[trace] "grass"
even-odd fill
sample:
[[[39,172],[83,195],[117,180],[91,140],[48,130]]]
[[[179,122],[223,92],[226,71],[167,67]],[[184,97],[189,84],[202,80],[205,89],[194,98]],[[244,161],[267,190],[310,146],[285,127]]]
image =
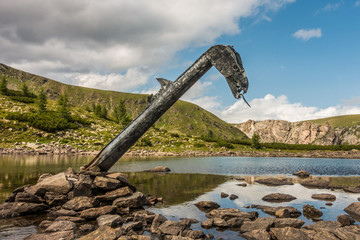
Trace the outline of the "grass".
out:
[[[313,120],[308,120],[308,122],[311,122],[316,123],[321,125],[327,122],[333,127],[350,127],[358,125],[360,125],[360,114],[356,114],[352,115],[348,115],[332,117],[319,119]]]

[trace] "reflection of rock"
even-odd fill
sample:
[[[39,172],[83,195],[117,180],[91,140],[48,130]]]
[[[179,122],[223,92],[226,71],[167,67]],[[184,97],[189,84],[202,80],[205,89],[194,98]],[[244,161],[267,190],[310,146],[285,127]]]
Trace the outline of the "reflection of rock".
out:
[[[311,197],[314,199],[321,200],[330,201],[334,201],[336,200],[336,196],[332,194],[320,193],[322,194],[313,194]]]
[[[310,173],[309,173],[304,170],[301,170],[292,174],[295,175],[299,177],[309,177],[310,175]]]
[[[299,183],[302,185],[306,187],[315,188],[327,188],[329,185],[329,181],[318,179],[309,179],[305,180]]]
[[[316,219],[321,217],[324,214],[319,210],[314,207],[314,206],[307,204],[303,206],[303,215],[308,218]]]
[[[170,168],[163,166],[158,166],[151,169],[147,170],[144,171],[147,172],[169,172],[171,171]]]
[[[293,200],[297,198],[293,196],[288,194],[276,193],[272,193],[267,195],[262,198],[263,201],[274,202],[288,202]]]
[[[289,185],[293,185],[293,184],[290,179],[286,178],[263,178],[265,179],[261,179],[255,180],[255,182],[266,185],[272,186]]]

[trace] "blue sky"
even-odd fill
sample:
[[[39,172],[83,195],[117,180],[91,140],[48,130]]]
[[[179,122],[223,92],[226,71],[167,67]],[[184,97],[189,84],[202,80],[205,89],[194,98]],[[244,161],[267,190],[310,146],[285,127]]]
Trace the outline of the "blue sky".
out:
[[[0,2],[0,62],[66,83],[97,88],[139,93],[154,93],[160,88],[154,77],[161,77],[174,80],[205,51],[214,44],[231,44],[240,54],[249,79],[249,89],[246,97],[252,107],[248,108],[241,100],[234,99],[223,77],[214,69],[208,72],[182,99],[195,103],[217,115],[228,122],[236,123],[251,120],[277,119],[296,121],[347,114],[360,114],[360,1],[314,1],[276,0],[272,1],[248,0],[228,0],[168,1],[164,0],[152,1],[142,0],[136,4],[131,1],[105,1],[101,4],[94,1],[49,1],[45,3],[39,0],[25,1],[15,0]]]

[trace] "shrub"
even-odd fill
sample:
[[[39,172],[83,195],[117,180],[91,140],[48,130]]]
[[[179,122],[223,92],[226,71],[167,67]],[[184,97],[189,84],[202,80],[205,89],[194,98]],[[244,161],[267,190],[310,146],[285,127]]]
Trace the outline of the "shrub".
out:
[[[181,136],[177,133],[170,133],[170,136],[173,137],[179,138]]]
[[[193,146],[197,148],[205,147],[206,145],[203,143],[194,143]]]
[[[216,142],[216,146],[219,147],[224,147],[230,149],[234,149],[234,146],[230,143],[224,140],[219,140]]]
[[[139,146],[147,146],[152,147],[153,145],[150,139],[146,138],[141,138],[138,143]]]
[[[260,141],[260,137],[259,135],[255,133],[252,137],[251,139],[252,143],[252,147],[256,149],[260,149],[262,147]]]

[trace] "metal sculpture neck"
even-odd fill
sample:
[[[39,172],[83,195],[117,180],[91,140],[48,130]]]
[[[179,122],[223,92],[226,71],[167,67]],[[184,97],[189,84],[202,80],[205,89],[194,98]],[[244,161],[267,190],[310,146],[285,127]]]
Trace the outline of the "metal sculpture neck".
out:
[[[140,114],[121,132],[109,143],[104,147],[101,151],[90,163],[85,166],[85,170],[97,165],[103,171],[108,171],[125,153],[178,99],[192,86],[213,66],[214,66],[224,75],[235,98],[239,98],[245,94],[248,88],[248,81],[239,55],[232,47],[225,45],[215,45],[208,50],[191,66],[180,76],[174,82],[161,78],[157,79],[161,85],[159,92],[154,95],[149,96],[148,100],[148,104],[144,111]]]

